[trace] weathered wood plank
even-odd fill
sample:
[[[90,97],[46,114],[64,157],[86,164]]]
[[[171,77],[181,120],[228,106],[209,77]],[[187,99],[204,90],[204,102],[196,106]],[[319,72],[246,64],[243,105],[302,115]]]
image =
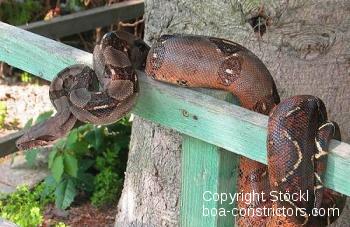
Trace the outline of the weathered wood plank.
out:
[[[235,207],[234,203],[227,202],[221,203],[213,198],[216,193],[229,195],[229,193],[233,195],[236,191],[236,186],[239,160],[239,156],[214,145],[205,142],[187,135],[183,135],[181,162],[181,199],[180,218],[182,227],[203,226],[234,226],[234,218],[230,215],[223,216],[218,214],[219,209],[231,210]],[[210,90],[202,90],[202,93],[207,94],[218,99],[233,102],[232,95],[226,92],[221,92]]]
[[[38,76],[47,80],[52,80],[55,75],[67,65],[70,65],[76,63],[92,64],[92,59],[91,55],[85,52],[52,40],[39,35],[34,34],[7,24],[0,22],[0,61],[2,61]]]
[[[47,21],[43,21],[35,22],[25,25],[20,26],[20,28],[24,29],[43,36],[55,39],[66,36],[90,30],[99,27],[107,26],[119,20],[127,20],[131,19],[136,18],[143,15],[144,5],[144,0],[132,0],[134,1],[129,1],[118,3],[113,4],[109,6],[100,7],[63,16],[57,17]]]
[[[13,153],[18,150],[17,149],[15,145],[15,141],[21,136],[23,135],[23,131],[18,131],[20,132],[13,133],[11,134],[0,138],[0,158],[12,153]]]
[[[8,221],[1,218],[0,219],[0,226],[5,227],[19,227],[17,225],[13,223]]]
[[[182,170],[181,189],[181,203],[180,216],[181,222],[180,226],[184,227],[203,226],[234,226],[234,217],[230,215],[223,216],[219,216],[218,212],[220,208],[230,212],[234,208],[235,204],[228,202],[220,203],[220,201],[214,201],[215,197],[214,193],[235,194],[236,177],[238,164],[238,155],[224,150],[216,146],[194,138],[189,136],[184,136],[182,147],[182,159],[181,166]]]
[[[266,163],[266,137],[267,117],[200,93],[192,90],[168,85],[154,81],[145,77],[143,73],[139,71],[141,92],[136,106],[132,112],[138,115],[191,136],[260,162]],[[0,22],[0,60],[48,80],[52,79],[54,75],[65,67],[74,63],[82,63],[91,65],[92,61],[91,54],[73,48]],[[331,145],[331,152],[329,156],[325,182],[326,186],[340,192],[350,195],[350,179],[347,175],[350,170],[350,145],[332,140]]]

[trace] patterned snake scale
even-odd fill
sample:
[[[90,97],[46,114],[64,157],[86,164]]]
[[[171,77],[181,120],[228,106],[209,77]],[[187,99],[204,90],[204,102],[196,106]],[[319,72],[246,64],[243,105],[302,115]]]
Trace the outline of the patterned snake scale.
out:
[[[244,157],[240,158],[238,186],[241,193],[263,192],[268,196],[270,191],[287,192],[308,192],[309,200],[284,200],[272,201],[270,197],[264,201],[238,200],[238,207],[242,209],[252,209],[256,211],[263,208],[279,208],[304,209],[302,215],[285,216],[277,215],[251,215],[239,216],[237,224],[241,226],[325,226],[335,220],[338,216],[313,217],[311,213],[313,208],[344,208],[344,196],[323,187],[322,181],[325,170],[329,141],[333,138],[340,139],[339,129],[336,123],[328,121],[325,106],[319,98],[307,95],[295,96],[281,102],[273,78],[263,63],[251,51],[236,43],[223,39],[203,36],[185,35],[162,35],[150,49],[142,40],[124,32],[110,32],[105,35],[100,44],[95,47],[93,54],[93,69],[83,65],[74,65],[62,70],[52,82],[50,88],[50,98],[57,111],[56,115],[44,122],[32,127],[17,142],[17,146],[22,149],[45,145],[67,134],[78,121],[100,124],[109,124],[115,122],[131,110],[135,102],[139,88],[135,69],[145,70],[146,74],[154,79],[186,87],[199,87],[221,89],[231,92],[239,101],[242,107],[269,116],[267,145],[268,155],[268,167],[262,164]]]

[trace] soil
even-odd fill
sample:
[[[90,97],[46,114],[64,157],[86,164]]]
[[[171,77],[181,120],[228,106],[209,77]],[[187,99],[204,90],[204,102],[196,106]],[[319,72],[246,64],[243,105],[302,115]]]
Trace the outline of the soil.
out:
[[[0,127],[0,137],[7,135],[11,133],[15,132],[24,127],[28,120],[32,118],[36,118],[40,113],[48,111],[54,109],[49,99],[49,85],[44,85],[32,84],[19,82],[15,82],[7,83],[4,79],[0,79],[0,101],[4,101],[6,105],[7,111],[4,127]]]
[[[62,222],[71,227],[113,227],[115,220],[115,215],[117,211],[117,206],[111,207],[107,207],[102,209],[98,209],[94,207],[88,202],[83,203],[72,207],[67,211],[60,211],[55,208],[54,205],[50,205],[46,208],[45,215],[45,220],[42,226],[45,227],[54,226],[57,222]]]

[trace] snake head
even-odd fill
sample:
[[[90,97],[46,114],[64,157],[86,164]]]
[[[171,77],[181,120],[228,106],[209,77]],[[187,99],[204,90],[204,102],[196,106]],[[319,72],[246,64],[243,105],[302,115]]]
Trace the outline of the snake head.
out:
[[[32,148],[44,146],[48,145],[52,143],[56,140],[66,135],[74,126],[77,121],[76,117],[69,111],[69,107],[67,105],[67,97],[62,97],[60,98],[54,101],[54,102],[58,112],[54,116],[50,118],[45,121],[36,124],[27,130],[22,137],[20,137],[16,142],[17,149],[24,150]]]
[[[128,48],[128,41],[121,35],[119,35],[123,33],[117,32],[107,32],[103,37],[100,45],[102,50],[108,47],[112,47],[123,52],[127,52]]]
[[[20,150],[26,150],[38,147],[41,147],[46,146],[50,144],[48,141],[43,138],[44,139],[34,138],[30,138],[27,136],[23,136],[18,140],[16,142],[16,147]]]
[[[19,138],[16,142],[16,147],[20,150],[27,150],[32,148],[46,146],[50,144],[50,142],[54,141],[55,140],[54,136],[47,135],[47,131],[45,131],[47,128],[45,122],[40,123],[35,125],[25,132],[23,136]]]
[[[150,48],[143,40],[127,32],[121,31],[116,31],[112,32],[109,32],[104,35],[101,41],[100,47],[102,51],[108,48],[112,48],[120,51],[126,54],[130,60],[132,64],[135,69],[144,70],[145,66],[146,59]]]

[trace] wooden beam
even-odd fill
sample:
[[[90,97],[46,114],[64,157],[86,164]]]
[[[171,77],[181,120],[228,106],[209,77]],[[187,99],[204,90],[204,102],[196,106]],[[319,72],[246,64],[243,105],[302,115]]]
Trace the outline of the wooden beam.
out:
[[[239,156],[214,145],[187,135],[183,135],[181,162],[181,198],[180,219],[182,227],[203,226],[234,226],[234,218],[230,215],[213,215],[213,210],[216,211],[223,209],[231,211],[237,204],[228,202],[221,203],[220,201],[212,199],[213,193],[217,193],[232,194],[236,193],[236,185],[238,172]],[[221,91],[206,90],[202,89],[201,92],[209,95],[217,99],[224,100],[234,104],[232,94]]]
[[[234,217],[230,215],[219,215],[211,212],[223,209],[230,212],[237,204],[228,202],[221,203],[220,200],[213,200],[214,193],[235,195],[236,191],[237,176],[238,172],[239,156],[233,153],[227,151],[216,146],[186,135],[183,138],[182,150],[181,175],[181,198],[180,219],[182,227],[205,226],[234,226]]]
[[[156,122],[190,136],[207,142],[230,151],[266,164],[267,117],[231,104],[189,89],[169,85],[152,80],[146,77],[143,72],[139,72],[140,82],[140,93],[137,104],[133,110],[134,113],[146,119]],[[0,22],[0,60],[45,79],[50,80],[61,70],[67,66],[75,63],[92,64],[92,55],[85,52]],[[350,196],[350,179],[347,175],[350,171],[350,145],[339,141],[331,140],[331,152],[328,158],[328,165],[325,180],[325,186]]]
[[[15,141],[20,137],[23,135],[23,131],[18,131],[20,132],[13,133],[3,137],[0,137],[0,158],[1,158],[9,154],[13,153],[17,151],[17,149],[15,145]]]
[[[17,227],[19,226],[13,223],[8,221],[1,218],[0,219],[0,226],[5,227]]]
[[[25,25],[20,26],[20,28],[24,29],[43,36],[55,39],[62,37],[67,36],[94,29],[97,27],[107,26],[120,20],[128,20],[136,18],[142,16],[144,11],[144,0],[134,0],[132,1],[127,1],[113,4],[109,6],[100,7],[67,15],[57,17],[47,21],[43,21],[35,22]]]

